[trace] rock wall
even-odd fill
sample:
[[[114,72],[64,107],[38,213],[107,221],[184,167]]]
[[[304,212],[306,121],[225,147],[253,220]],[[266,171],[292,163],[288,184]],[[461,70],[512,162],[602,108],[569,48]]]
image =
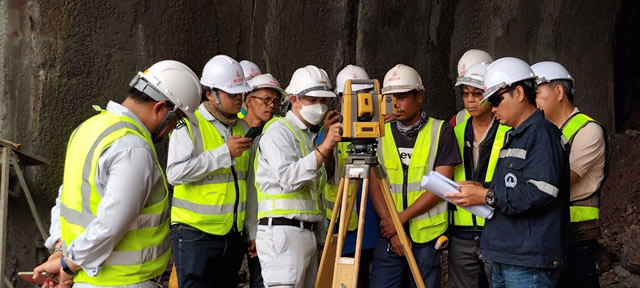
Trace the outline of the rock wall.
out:
[[[284,0],[270,1],[247,0],[231,1],[171,1],[4,0],[0,4],[0,62],[0,136],[23,143],[25,149],[51,159],[50,167],[28,169],[27,175],[41,214],[48,223],[48,209],[54,204],[57,188],[61,181],[66,142],[72,130],[93,113],[90,104],[106,105],[109,98],[120,102],[125,95],[129,81],[135,73],[164,58],[183,61],[199,74],[208,59],[220,53],[257,62],[264,72],[273,73],[285,87],[295,68],[311,63],[325,69],[332,78],[346,64],[355,64],[365,67],[371,77],[381,79],[389,68],[398,63],[410,64],[421,73],[426,89],[425,108],[435,117],[447,119],[463,106],[452,90],[458,58],[469,48],[483,48],[496,57],[511,56],[520,57],[531,64],[544,60],[555,60],[563,63],[577,80],[576,105],[609,127],[614,126],[613,67],[616,21],[622,1],[570,0],[513,1],[472,1],[468,0],[394,1],[325,0],[309,1]],[[36,228],[29,214],[24,197],[10,199],[9,250],[13,255],[7,275],[14,275],[15,271],[30,270],[47,253],[41,249],[42,241],[34,239]]]

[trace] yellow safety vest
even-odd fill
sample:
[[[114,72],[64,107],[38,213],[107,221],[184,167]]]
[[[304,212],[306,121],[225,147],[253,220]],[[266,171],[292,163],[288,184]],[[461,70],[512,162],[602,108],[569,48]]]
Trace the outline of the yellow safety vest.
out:
[[[257,192],[258,210],[258,219],[269,217],[273,215],[300,214],[305,214],[322,215],[320,199],[321,193],[326,182],[326,173],[324,166],[320,168],[321,174],[319,178],[306,184],[301,190],[289,193],[279,194],[271,194],[262,192],[256,180],[254,184]],[[314,147],[305,148],[305,143],[309,143],[304,133],[299,128],[295,127],[284,118],[280,117],[274,117],[264,125],[263,132],[266,132],[270,125],[278,121],[282,121],[292,133],[301,147],[301,155],[295,155],[299,158],[306,156],[310,151],[314,151]],[[258,149],[254,161],[254,171],[256,171],[260,149]],[[315,190],[319,194],[314,197],[311,191],[312,185],[315,185]],[[311,144],[315,147],[315,142]]]
[[[338,194],[339,179],[344,176],[343,171],[346,163],[348,144],[347,142],[339,142],[336,149],[334,149],[337,153],[334,154],[335,168],[334,172],[333,183],[327,183],[324,188],[325,208],[325,215],[329,221],[331,218],[335,202]],[[357,209],[355,206],[352,211],[348,226],[348,231],[356,231],[358,224],[358,218]],[[353,191],[355,181],[345,178],[345,180],[349,180],[349,197]],[[340,210],[340,207],[336,208]]]
[[[457,125],[467,121],[470,117],[470,115],[466,109],[461,109],[456,115],[455,122],[456,126],[459,126]]]
[[[246,177],[248,169],[249,151],[247,150],[238,157],[234,158],[235,165],[208,173],[205,177],[198,181],[175,186],[172,203],[171,216],[171,221],[189,225],[209,234],[220,235],[225,235],[233,228],[237,228],[237,231],[242,231],[245,215],[246,193]],[[211,123],[202,116],[197,110],[195,114],[198,121],[203,147],[203,151],[213,150],[225,144],[225,140]],[[232,134],[242,136],[244,132],[240,123],[236,123],[232,128]],[[190,124],[186,121],[186,125],[193,142],[194,140]]]
[[[407,173],[406,198],[408,208],[426,191],[420,186],[422,178],[435,168],[434,165],[437,152],[440,134],[444,121],[431,118],[419,132],[415,143]],[[382,153],[382,161],[387,173],[392,197],[399,212],[403,211],[403,195],[404,173],[398,151],[391,129],[391,123],[385,123],[385,135],[382,139],[381,147]],[[428,211],[410,220],[409,229],[412,240],[417,243],[425,243],[441,235],[447,228],[447,202],[441,201],[440,203]]]
[[[491,182],[499,156],[499,153],[504,144],[505,133],[512,128],[504,125],[499,125],[495,135],[493,143],[485,177],[485,182]],[[461,157],[463,162],[455,167],[454,172],[454,181],[466,181],[466,175],[464,163],[464,142],[465,130],[467,125],[468,119],[455,126],[454,129]],[[452,224],[456,226],[473,226],[473,219],[475,218],[477,226],[484,226],[485,220],[482,218],[477,217],[465,210],[460,208],[453,211],[449,224]]]
[[[131,118],[105,111],[99,113],[84,122],[74,131],[68,144],[65,162],[60,214],[61,240],[65,248],[79,235],[85,231],[90,222],[96,218],[98,206],[102,199],[97,190],[95,180],[100,155],[116,140],[128,134],[133,134],[145,140],[153,151],[157,167],[161,171],[165,189],[165,197],[159,202],[146,204],[128,230],[120,240],[102,266],[98,275],[93,278],[81,269],[75,277],[73,281],[100,285],[119,286],[142,282],[161,275],[165,270],[171,254],[169,231],[169,207],[167,183],[158,160],[153,142],[148,132]]]
[[[570,207],[570,222],[580,222],[592,220],[599,218],[599,205],[598,196],[594,194],[592,201],[583,201],[578,205],[574,202]],[[577,132],[590,122],[599,123],[590,117],[582,113],[577,113],[567,120],[561,129],[563,134],[568,141],[572,144],[574,136]]]

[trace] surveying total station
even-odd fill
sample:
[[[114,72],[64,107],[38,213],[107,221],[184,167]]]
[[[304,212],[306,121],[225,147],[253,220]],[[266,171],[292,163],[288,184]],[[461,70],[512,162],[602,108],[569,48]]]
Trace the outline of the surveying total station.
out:
[[[341,106],[342,113],[339,120],[342,124],[341,136],[344,142],[351,142],[348,146],[346,163],[338,186],[338,194],[336,198],[315,284],[315,288],[356,288],[360,261],[370,170],[374,172],[379,181],[385,204],[390,214],[393,223],[399,237],[417,287],[424,288],[425,286],[414,257],[408,237],[400,220],[391,195],[384,168],[379,164],[376,151],[379,138],[384,136],[385,114],[395,114],[395,98],[391,95],[380,95],[379,80],[346,80],[343,99]],[[349,221],[356,201],[357,191],[361,180],[363,182],[358,221],[355,251],[354,257],[342,257],[342,251]],[[357,91],[352,90],[353,85],[370,88]],[[338,234],[334,233],[336,223],[339,219]],[[350,185],[354,190],[349,191]]]

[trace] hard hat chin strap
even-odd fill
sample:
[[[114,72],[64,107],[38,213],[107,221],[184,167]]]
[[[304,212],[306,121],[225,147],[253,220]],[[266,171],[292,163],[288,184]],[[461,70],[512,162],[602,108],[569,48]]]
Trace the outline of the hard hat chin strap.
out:
[[[169,123],[176,113],[175,110],[170,110],[172,111],[169,111],[161,123],[152,133],[152,141],[155,141],[166,126],[168,126]]]
[[[211,90],[211,92],[214,98],[216,103],[217,109],[219,109],[219,111],[224,113],[227,114],[222,105],[218,95],[217,91]]]

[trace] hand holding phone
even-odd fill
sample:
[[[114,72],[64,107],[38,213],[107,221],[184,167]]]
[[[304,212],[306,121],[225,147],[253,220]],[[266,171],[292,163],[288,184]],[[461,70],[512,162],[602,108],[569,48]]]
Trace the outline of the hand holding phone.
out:
[[[43,285],[44,284],[46,280],[51,280],[58,284],[58,280],[51,274],[47,272],[43,271],[44,272],[40,272],[39,276],[34,278],[34,272],[30,271],[28,272],[18,272],[18,276],[28,282],[39,285]]]

